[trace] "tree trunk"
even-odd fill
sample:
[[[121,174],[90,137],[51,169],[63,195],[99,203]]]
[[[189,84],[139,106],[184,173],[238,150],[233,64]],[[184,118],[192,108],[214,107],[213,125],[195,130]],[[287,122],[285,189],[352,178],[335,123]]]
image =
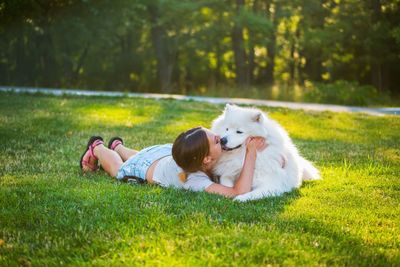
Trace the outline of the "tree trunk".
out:
[[[267,46],[268,57],[267,68],[265,74],[265,79],[268,84],[273,84],[274,82],[274,75],[276,48],[276,34],[278,23],[278,12],[279,4],[275,3],[275,10],[274,12],[270,12],[271,4],[270,2],[267,6],[267,11],[268,17],[269,17],[273,24],[273,28],[271,36]]]
[[[216,50],[216,63],[215,76],[215,80],[216,84],[218,84],[222,82],[222,80],[221,69],[223,60],[222,57],[223,52],[221,47],[221,43],[219,39],[218,41],[217,39],[215,48]],[[223,15],[222,12],[218,12],[218,22],[221,23],[222,23],[222,19]]]
[[[233,28],[232,35],[233,50],[234,54],[235,64],[236,84],[239,86],[243,86],[247,84],[246,55],[244,46],[243,31],[243,27],[236,21]],[[244,6],[244,0],[236,0],[236,14],[239,15],[240,11]]]
[[[248,60],[249,61],[248,66],[248,73],[247,80],[248,84],[252,84],[254,81],[254,70],[256,65],[255,62],[255,57],[254,52],[255,54],[254,44],[252,43],[250,44]]]
[[[249,84],[253,84],[254,80],[254,70],[256,66],[255,59],[255,52],[254,37],[255,33],[250,32],[249,37],[249,47],[248,66],[248,75],[247,80]],[[253,10],[253,14],[257,14],[259,9],[258,0],[254,0],[252,10]]]
[[[221,78],[221,69],[222,63],[221,65],[222,59],[222,55],[220,43],[217,40],[216,49],[216,63],[215,76],[216,84],[218,84],[220,83],[222,79]]]
[[[170,93],[172,90],[171,82],[173,66],[173,62],[171,62],[167,45],[164,26],[160,25],[158,20],[159,16],[159,11],[157,6],[149,5],[148,8],[150,15],[150,19],[152,23],[151,29],[151,33],[152,41],[155,52],[157,63],[157,73],[160,90],[164,93]]]
[[[37,37],[37,39],[40,55],[39,54],[40,61],[40,65],[41,69],[40,72],[41,80],[40,85],[47,87],[59,87],[58,72],[58,66],[55,58],[56,52],[54,48],[53,36],[51,35],[49,27],[43,26],[42,27],[44,30],[44,34]]]
[[[322,63],[318,55],[310,55],[306,60],[306,64],[305,69],[307,73],[309,78],[314,81],[321,81],[322,79]]]
[[[383,91],[386,86],[385,85],[385,81],[384,81],[387,75],[384,71],[385,69],[382,60],[382,51],[371,51],[370,59],[371,63],[371,82],[379,91]],[[372,22],[374,23],[378,23],[382,20],[381,5],[381,1],[379,0],[373,0],[371,1],[373,13],[372,14]]]
[[[90,44],[88,41],[84,48],[80,56],[79,57],[75,70],[73,70],[72,75],[71,83],[74,87],[77,83],[78,79],[80,70],[82,67],[87,56],[88,52],[90,48]]]
[[[294,38],[292,38],[290,46],[290,54],[289,65],[290,83],[294,83],[295,75],[295,56],[294,58],[295,50],[295,42]]]
[[[299,71],[299,78],[301,79],[301,83],[304,83],[305,80],[320,81],[322,80],[322,74],[324,69],[322,65],[323,59],[323,53],[324,47],[314,48],[307,47],[303,44],[300,44],[301,49],[299,50],[300,58],[305,58],[305,63],[303,67]],[[311,20],[302,18],[299,23],[298,30],[298,35],[303,34],[306,28],[319,29],[324,29],[326,15],[320,15],[315,17]],[[323,8],[321,3],[319,8]],[[305,14],[306,16],[310,16],[310,14]]]
[[[297,45],[298,39],[299,41],[300,35],[299,26],[298,26],[295,33],[291,39],[290,56],[289,68],[290,76],[290,83],[294,84],[297,82],[296,79],[298,75],[295,74],[298,73],[298,66],[299,66],[298,62],[298,58],[296,57],[296,53],[298,53]]]
[[[19,80],[21,85],[25,85],[27,76],[25,70],[26,72],[26,65],[27,65],[25,61],[26,57],[25,52],[25,46],[23,40],[24,40],[23,31],[21,30],[18,35],[16,39],[16,44],[14,49],[15,55],[15,72],[12,72],[13,76],[14,76],[12,80],[14,81]]]

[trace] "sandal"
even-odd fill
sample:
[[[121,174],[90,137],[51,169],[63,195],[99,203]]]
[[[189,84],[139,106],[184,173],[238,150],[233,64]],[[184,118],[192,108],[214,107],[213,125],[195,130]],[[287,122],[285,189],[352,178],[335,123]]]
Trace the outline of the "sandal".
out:
[[[94,154],[93,149],[97,146],[104,143],[102,137],[98,136],[92,136],[89,140],[85,152],[82,154],[80,162],[80,167],[83,172],[92,171],[96,171],[99,167],[97,163],[98,163],[98,159]],[[83,168],[86,167],[86,170]]]
[[[123,145],[124,143],[122,139],[123,138],[118,137],[114,137],[110,139],[108,144],[108,148],[112,150],[114,150],[117,146],[121,144]]]

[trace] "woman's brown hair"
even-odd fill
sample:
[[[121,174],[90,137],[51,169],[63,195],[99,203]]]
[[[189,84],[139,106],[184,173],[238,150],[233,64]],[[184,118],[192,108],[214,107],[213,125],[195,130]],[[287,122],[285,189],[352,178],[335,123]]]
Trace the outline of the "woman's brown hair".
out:
[[[172,154],[173,158],[179,167],[180,167],[184,170],[185,174],[180,174],[180,178],[184,183],[186,180],[186,173],[196,172],[202,169],[203,161],[205,157],[209,154],[209,143],[208,139],[207,134],[202,127],[197,127],[189,130],[180,134],[176,139],[173,144],[172,150]]]

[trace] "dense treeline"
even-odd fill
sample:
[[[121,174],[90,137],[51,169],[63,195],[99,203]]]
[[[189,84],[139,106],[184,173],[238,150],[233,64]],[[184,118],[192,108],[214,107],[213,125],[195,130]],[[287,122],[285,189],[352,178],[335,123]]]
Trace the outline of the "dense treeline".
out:
[[[109,1],[71,0],[10,0],[0,2],[0,84],[57,87],[71,87],[116,90],[176,92],[183,93],[203,87],[223,85],[244,87],[261,86],[278,82],[302,84],[308,81],[329,83],[341,80],[353,81],[365,85],[372,85],[379,90],[394,93],[399,90],[400,78],[400,0],[232,0],[228,1],[142,0],[138,1],[124,0]]]

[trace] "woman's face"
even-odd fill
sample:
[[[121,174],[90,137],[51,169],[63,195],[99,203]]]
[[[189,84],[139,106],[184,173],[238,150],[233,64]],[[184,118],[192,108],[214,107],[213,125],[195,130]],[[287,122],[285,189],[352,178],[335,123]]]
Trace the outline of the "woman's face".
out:
[[[222,153],[222,149],[220,143],[220,136],[219,136],[215,134],[211,131],[207,129],[204,129],[207,135],[209,143],[209,155],[208,155],[211,159],[211,165],[214,165],[215,163],[220,157]]]

